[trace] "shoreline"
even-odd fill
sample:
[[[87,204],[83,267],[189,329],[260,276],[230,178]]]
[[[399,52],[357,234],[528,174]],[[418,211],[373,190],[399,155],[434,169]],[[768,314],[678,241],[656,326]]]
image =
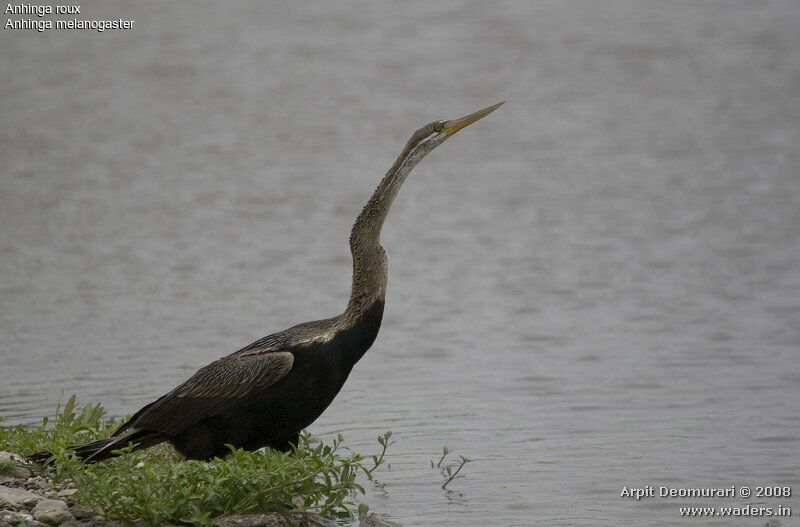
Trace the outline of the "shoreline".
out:
[[[74,496],[78,490],[71,481],[56,482],[52,476],[35,474],[31,464],[18,454],[0,451],[0,527],[125,527],[131,525],[121,520],[108,520],[88,507],[77,502]],[[302,527],[342,527],[339,523],[309,512],[296,515],[292,523],[277,512],[269,513],[239,514],[215,518],[210,523],[216,527],[288,527],[293,524]],[[401,527],[371,512],[358,521],[358,527]],[[149,527],[149,523],[140,521],[132,525],[136,527]],[[160,523],[165,527],[176,527],[171,523]]]

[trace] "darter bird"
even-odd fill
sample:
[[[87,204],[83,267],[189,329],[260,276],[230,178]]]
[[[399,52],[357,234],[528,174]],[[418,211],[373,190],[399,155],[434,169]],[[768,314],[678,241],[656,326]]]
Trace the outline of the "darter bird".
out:
[[[481,119],[501,106],[502,102],[459,119],[434,121],[415,131],[356,219],[350,236],[353,270],[351,297],[343,313],[331,318],[303,323],[260,339],[238,351],[202,368],[186,381],[165,395],[142,408],[108,438],[70,448],[88,464],[111,457],[115,450],[131,445],[137,450],[168,441],[186,458],[204,460],[225,456],[229,451],[228,445],[250,450],[268,447],[286,452],[297,442],[301,431],[315,421],[331,403],[344,384],[354,366],[375,341],[382,320],[388,272],[386,252],[380,243],[381,230],[394,199],[411,171],[427,154],[461,129]],[[44,452],[29,456],[34,460],[47,460],[52,454]]]

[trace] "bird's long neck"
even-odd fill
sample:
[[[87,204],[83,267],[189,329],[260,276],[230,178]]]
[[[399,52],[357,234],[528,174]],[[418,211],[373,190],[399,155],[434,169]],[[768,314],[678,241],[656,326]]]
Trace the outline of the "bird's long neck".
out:
[[[394,164],[383,178],[357,218],[351,231],[350,244],[353,261],[353,276],[351,296],[345,314],[347,318],[358,318],[377,302],[384,302],[388,271],[387,255],[380,243],[380,233],[391,206],[402,185],[413,167],[419,162],[426,152],[409,142]]]

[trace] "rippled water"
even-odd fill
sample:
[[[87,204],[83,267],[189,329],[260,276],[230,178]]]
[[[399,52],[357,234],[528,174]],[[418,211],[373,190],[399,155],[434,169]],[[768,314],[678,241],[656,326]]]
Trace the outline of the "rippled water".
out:
[[[799,485],[800,379],[800,9],[795,1],[614,2],[422,2],[380,5],[356,1],[277,6],[257,3],[123,1],[83,2],[84,18],[132,18],[137,29],[127,33],[0,31],[0,160],[0,365],[0,415],[29,423],[52,411],[61,391],[105,404],[112,413],[131,413],[211,361],[267,333],[340,312],[348,295],[350,263],[346,237],[352,220],[413,129],[436,118],[454,118],[505,98],[506,106],[435,151],[413,172],[396,203],[382,238],[390,256],[390,284],[382,333],[331,408],[311,429],[318,434],[344,433],[352,445],[366,450],[385,429],[396,435],[382,487],[370,488],[369,505],[406,525],[675,525],[680,504],[743,505],[745,500],[623,500],[622,485],[712,486],[771,484]],[[444,445],[475,460],[447,493],[429,464]],[[763,525],[767,518],[739,518],[734,525]],[[796,498],[758,502],[800,507]],[[694,518],[691,525],[731,523]]]

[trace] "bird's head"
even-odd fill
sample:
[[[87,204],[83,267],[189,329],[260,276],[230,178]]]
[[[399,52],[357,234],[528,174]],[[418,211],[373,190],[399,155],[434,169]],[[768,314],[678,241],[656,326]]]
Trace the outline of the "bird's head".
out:
[[[406,165],[413,166],[424,156],[460,130],[486,116],[501,106],[504,101],[491,106],[461,118],[452,120],[438,120],[424,126],[415,132],[407,143],[403,153],[398,160],[401,166]]]

